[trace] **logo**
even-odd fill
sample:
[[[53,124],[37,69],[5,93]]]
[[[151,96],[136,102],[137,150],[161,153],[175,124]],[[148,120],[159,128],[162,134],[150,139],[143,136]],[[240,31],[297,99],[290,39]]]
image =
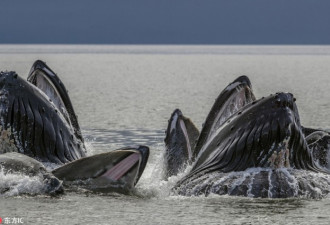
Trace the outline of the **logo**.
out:
[[[23,218],[13,217],[4,217],[3,220],[0,216],[0,224],[21,224],[25,223],[23,222]]]

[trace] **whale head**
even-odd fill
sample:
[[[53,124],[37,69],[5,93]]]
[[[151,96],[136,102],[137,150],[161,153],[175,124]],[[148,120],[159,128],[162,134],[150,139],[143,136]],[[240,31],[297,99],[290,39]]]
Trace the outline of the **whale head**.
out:
[[[85,156],[85,147],[73,109],[65,88],[55,73],[50,70],[43,62],[37,61],[33,66],[28,79],[30,82],[25,81],[14,72],[0,72],[0,119],[1,133],[5,140],[3,141],[14,144],[0,147],[0,153],[12,151],[16,151],[45,162],[51,162],[61,164],[75,160]]]
[[[179,109],[176,109],[172,114],[170,119],[168,123],[168,127],[166,131],[165,144],[165,178],[170,176],[177,175],[192,158],[196,141],[199,135],[199,131],[189,118],[185,117]]]
[[[191,174],[201,173],[207,173],[213,171],[229,172],[232,171],[242,171],[252,167],[260,167],[276,169],[284,167],[287,168],[317,170],[302,132],[298,111],[295,103],[295,99],[291,93],[278,93],[250,103],[241,108],[229,118],[212,135],[202,148],[199,157],[197,158],[193,168]]]
[[[103,192],[112,192],[129,193],[139,180],[146,166],[149,155],[149,148],[145,146],[135,146],[131,147],[127,147],[109,152],[82,158],[73,162],[67,164],[52,171],[52,172],[58,179],[63,180],[64,184],[70,186],[78,186],[92,191]]]

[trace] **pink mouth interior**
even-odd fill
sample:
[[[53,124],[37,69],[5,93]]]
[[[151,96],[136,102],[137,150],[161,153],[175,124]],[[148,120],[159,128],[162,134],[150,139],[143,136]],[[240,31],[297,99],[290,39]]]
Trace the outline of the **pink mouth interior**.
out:
[[[133,153],[121,161],[111,168],[100,177],[105,177],[116,181],[122,177],[125,174],[134,166],[136,162],[138,162],[140,158],[140,154],[138,153]]]
[[[190,142],[187,132],[186,127],[183,121],[184,120],[180,120],[180,125],[183,132],[186,140],[187,140],[187,144],[186,142],[187,146],[188,155],[189,161],[192,157],[192,152],[190,144]]]

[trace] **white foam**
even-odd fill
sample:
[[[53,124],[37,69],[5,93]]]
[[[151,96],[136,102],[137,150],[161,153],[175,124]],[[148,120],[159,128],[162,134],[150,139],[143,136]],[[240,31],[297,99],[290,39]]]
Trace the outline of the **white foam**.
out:
[[[141,178],[136,187],[138,193],[144,196],[154,197],[159,198],[165,198],[173,196],[172,189],[179,180],[184,176],[191,170],[191,166],[186,167],[175,176],[168,177],[167,181],[163,179],[164,171],[164,159],[163,154],[158,154],[158,151],[165,152],[164,145],[160,145],[155,147],[152,147],[153,151],[150,151],[150,154],[147,166],[146,167]]]
[[[45,194],[46,192],[45,185],[43,182],[43,178],[39,176],[32,176],[32,177],[25,175],[17,173],[5,173],[1,167],[0,169],[0,196],[16,196],[24,194],[33,195],[41,194]]]

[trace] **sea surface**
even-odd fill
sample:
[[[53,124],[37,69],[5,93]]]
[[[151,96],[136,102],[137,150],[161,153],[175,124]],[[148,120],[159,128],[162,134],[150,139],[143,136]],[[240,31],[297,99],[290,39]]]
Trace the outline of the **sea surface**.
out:
[[[128,196],[116,194],[101,195],[82,191],[76,192],[68,192],[61,197],[33,196],[19,195],[20,190],[30,188],[31,183],[23,180],[13,195],[0,197],[0,216],[4,222],[4,218],[20,218],[24,224],[256,224],[330,224],[330,196],[319,200],[302,198],[278,199],[257,199],[225,196],[193,197],[174,196],[171,192],[171,188],[184,172],[177,177],[172,177],[167,181],[162,181],[163,159],[165,130],[170,116],[174,109],[179,108],[200,129],[215,99],[225,86],[241,75],[247,75],[250,79],[257,98],[281,91],[293,93],[296,98],[302,124],[309,127],[330,129],[330,46],[170,46],[144,45],[140,46],[128,45],[119,46],[105,45],[0,45],[0,70],[16,71],[20,76],[26,78],[32,64],[38,59],[44,60],[60,77],[68,90],[80,123],[87,146],[89,155],[100,153],[131,145],[146,145],[150,147],[150,158],[144,173],[133,195]],[[1,174],[0,179],[11,179]]]

